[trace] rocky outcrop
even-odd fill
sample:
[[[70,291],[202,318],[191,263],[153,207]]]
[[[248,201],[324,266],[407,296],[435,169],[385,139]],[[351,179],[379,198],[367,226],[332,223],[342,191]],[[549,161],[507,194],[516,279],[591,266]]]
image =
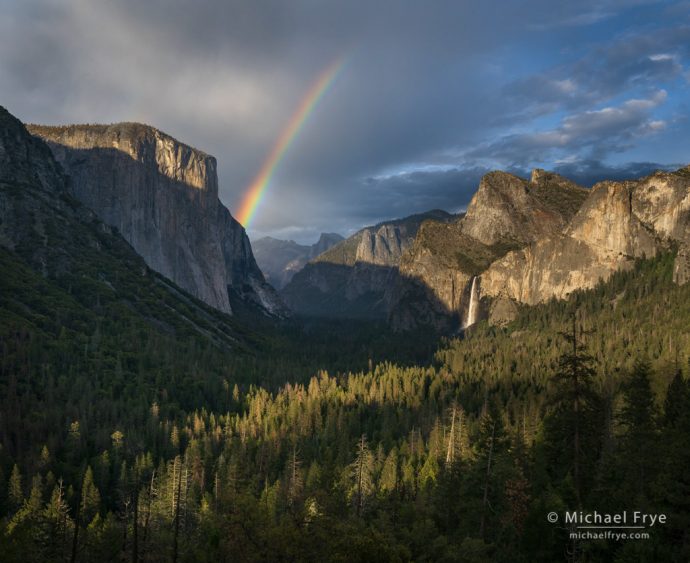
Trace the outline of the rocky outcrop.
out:
[[[386,295],[389,306],[389,320],[395,329],[404,330],[430,324],[440,329],[447,329],[460,322],[460,316],[464,306],[469,302],[470,283],[474,272],[484,260],[485,246],[462,232],[460,228],[461,221],[444,224],[430,220],[422,226],[412,246],[401,261],[400,275],[389,288]],[[468,252],[462,253],[462,248],[473,252],[470,258]]]
[[[63,267],[53,261],[48,245],[50,233],[48,223],[52,209],[58,210],[60,215],[74,215],[76,219],[85,214],[71,213],[65,200],[66,192],[66,178],[61,168],[55,161],[47,144],[29,135],[21,122],[0,105],[0,246],[12,251],[24,252],[31,266],[49,276]]]
[[[268,282],[274,287],[279,290],[289,283],[293,276],[305,266],[308,261],[315,258],[343,240],[341,235],[334,233],[322,233],[318,241],[312,245],[301,245],[291,240],[282,240],[271,237],[264,237],[255,241],[252,245],[256,260]]]
[[[659,172],[638,181],[618,182],[602,182],[594,186],[587,200],[566,229],[556,237],[539,239],[523,249],[509,253],[489,267],[482,275],[482,294],[491,297],[506,297],[528,304],[535,304],[553,298],[565,298],[574,290],[592,287],[618,270],[631,268],[636,258],[651,257],[674,244],[680,245],[674,272],[677,283],[687,282],[687,243],[690,238],[690,175],[682,171],[673,173]]]
[[[504,326],[514,319],[518,313],[518,307],[514,301],[508,298],[500,297],[490,301],[488,309],[488,320],[489,324],[497,326]]]
[[[424,221],[431,219],[446,221],[453,217],[444,211],[434,211],[384,223],[362,229],[347,239],[337,244],[307,264],[282,291],[281,295],[294,310],[303,314],[322,316],[386,318],[390,305],[385,297],[390,287],[395,284],[401,259],[414,242],[417,232]]]
[[[401,224],[386,224],[373,228],[366,228],[361,231],[360,239],[356,249],[355,262],[384,266],[395,266],[399,263],[403,253],[409,246],[413,238],[412,232],[415,228],[403,223]]]
[[[413,328],[421,324],[431,324],[440,329],[464,326],[468,311],[472,277],[482,274],[497,259],[536,240],[557,235],[570,221],[588,195],[587,190],[556,174],[537,169],[533,171],[529,181],[505,172],[491,172],[482,178],[478,190],[468,206],[466,214],[454,222],[445,224],[429,222],[422,226],[411,249],[401,261],[400,277],[389,291],[390,320],[394,327],[401,330]],[[503,307],[502,312],[508,311],[510,307]],[[486,311],[482,310],[480,316],[484,316]]]
[[[95,211],[104,222],[116,228],[152,268],[195,296],[217,309],[231,313],[233,298],[255,303],[271,314],[283,314],[284,307],[277,295],[265,281],[254,259],[245,231],[218,199],[218,186],[215,158],[181,143],[152,127],[134,123],[122,123],[113,125],[77,125],[61,127],[29,126],[31,132],[47,141],[56,158],[70,177],[69,190],[76,198]]]
[[[540,237],[558,234],[580,206],[587,194],[586,190],[556,174],[535,169],[529,182],[512,174],[499,171],[491,172],[482,178],[478,190],[468,206],[466,214],[462,221],[461,228],[463,233],[488,246],[503,244],[522,246]]]
[[[0,106],[0,256],[3,264],[0,308],[9,322],[55,336],[62,330],[83,334],[97,334],[101,326],[119,327],[138,322],[164,337],[194,335],[224,348],[245,349],[251,340],[248,330],[238,331],[236,321],[189,295],[149,267],[114,227],[102,222],[96,213],[73,197],[69,190],[69,179],[45,142],[29,133],[21,122]]]
[[[321,233],[318,241],[309,247],[308,257],[310,260],[319,256],[340,242],[344,240],[344,237],[336,233]]]
[[[411,250],[401,261],[401,277],[394,290],[391,320],[398,329],[412,328],[422,321],[446,328],[453,317],[459,327],[467,315],[468,287],[475,275],[479,277],[482,314],[495,324],[504,324],[517,312],[516,303],[532,305],[554,298],[565,298],[575,290],[591,288],[618,270],[632,268],[636,259],[653,256],[674,246],[678,249],[674,267],[674,280],[681,285],[690,279],[690,166],[674,172],[658,172],[637,181],[601,182],[587,191],[552,173],[535,170],[529,182],[506,173],[494,172],[485,176],[464,217],[455,223],[446,225],[427,223],[420,231]]]

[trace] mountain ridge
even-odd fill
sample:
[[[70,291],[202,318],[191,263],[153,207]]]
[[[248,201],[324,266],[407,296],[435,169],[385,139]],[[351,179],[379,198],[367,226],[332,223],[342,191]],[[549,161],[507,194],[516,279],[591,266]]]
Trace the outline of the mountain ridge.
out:
[[[576,289],[592,288],[600,278],[606,280],[614,271],[631,268],[637,258],[652,257],[674,245],[679,246],[674,266],[674,281],[680,284],[687,283],[687,249],[690,242],[690,176],[685,173],[686,167],[674,172],[659,171],[640,179],[621,182],[603,181],[596,184],[586,202],[565,230],[551,240],[538,240],[525,249],[508,255],[488,269],[485,276],[485,296],[504,296],[528,304],[535,304],[553,297],[561,299]]]
[[[491,323],[502,324],[514,317],[518,303],[533,305],[552,298],[563,299],[576,290],[591,288],[618,270],[631,268],[636,259],[654,256],[674,244],[678,246],[674,275],[675,283],[685,283],[690,277],[690,175],[686,166],[672,173],[659,171],[638,180],[602,181],[587,190],[556,174],[536,169],[528,180],[502,172],[492,172],[483,177],[464,217],[446,227],[427,223],[420,231],[411,250],[402,261],[398,283],[391,289],[389,321],[401,331],[417,326],[420,321],[445,329],[460,325],[466,317],[472,279],[477,276],[481,318],[488,318]]]
[[[454,216],[442,210],[432,210],[427,212],[376,224],[362,229],[334,246],[311,261],[282,289],[281,296],[297,313],[319,316],[334,316],[377,318],[385,318],[388,308],[386,301],[386,289],[394,283],[401,258],[412,243],[421,224],[428,219],[451,220]]]
[[[304,265],[344,239],[341,235],[334,233],[321,233],[318,241],[311,245],[303,245],[291,240],[283,240],[268,236],[260,238],[252,243],[252,248],[257,262],[268,282],[280,291]]]
[[[588,190],[557,174],[535,168],[528,180],[507,172],[493,171],[484,175],[464,214],[455,221],[442,225],[432,222],[426,223],[418,234],[413,245],[401,262],[401,275],[388,291],[389,319],[393,326],[401,331],[417,326],[420,322],[433,325],[443,330],[449,330],[461,324],[469,305],[472,278],[482,272],[493,262],[510,251],[518,249],[541,236],[550,236],[562,229],[587,197]]]
[[[282,316],[288,313],[275,292],[266,282],[256,263],[245,231],[218,198],[218,184],[215,158],[177,140],[154,127],[137,123],[125,122],[107,125],[29,126],[28,130],[47,142],[55,157],[70,177],[69,189],[73,196],[95,211],[106,223],[118,229],[152,268],[210,305],[226,313],[233,313],[232,302],[237,300],[252,303],[268,314]]]
[[[117,322],[138,323],[152,333],[171,335],[189,334],[198,336],[222,348],[246,349],[245,331],[226,315],[189,295],[149,267],[117,230],[101,221],[96,214],[71,195],[68,178],[45,142],[29,133],[20,121],[0,106],[0,243],[4,271],[3,284],[2,314],[9,322],[50,332],[57,331],[82,332],[112,311]]]

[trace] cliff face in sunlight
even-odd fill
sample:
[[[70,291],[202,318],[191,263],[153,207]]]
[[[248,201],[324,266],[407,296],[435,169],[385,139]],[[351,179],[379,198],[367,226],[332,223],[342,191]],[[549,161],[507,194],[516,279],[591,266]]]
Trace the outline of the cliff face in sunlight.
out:
[[[4,331],[36,331],[49,337],[60,335],[75,342],[100,341],[100,330],[126,340],[145,334],[144,338],[202,338],[219,349],[247,349],[250,339],[248,331],[233,319],[182,292],[180,288],[154,271],[113,226],[104,223],[93,210],[79,202],[70,192],[70,180],[46,143],[28,132],[22,123],[0,106],[0,285],[0,305],[1,325]]]
[[[74,196],[97,213],[104,222],[116,228],[151,267],[200,299],[222,311],[231,312],[233,298],[251,302],[273,314],[284,314],[284,308],[276,293],[265,281],[255,261],[245,231],[218,199],[218,184],[215,158],[181,143],[152,127],[131,122],[112,125],[79,125],[62,127],[28,126],[30,132],[46,140],[55,156],[70,177],[69,189]]]
[[[552,297],[563,298],[576,289],[593,287],[601,279],[606,280],[616,270],[632,268],[635,258],[652,257],[675,242],[679,247],[674,269],[674,280],[681,284],[688,281],[687,251],[690,240],[690,175],[687,168],[673,173],[659,172],[637,181],[619,182],[602,182],[594,186],[587,200],[568,226],[556,236],[537,240],[524,249],[510,253],[490,267],[482,276],[483,294],[490,296],[504,296],[528,304],[536,304]]]
[[[532,305],[554,298],[563,299],[575,290],[591,288],[618,270],[630,269],[638,258],[651,257],[674,246],[678,248],[674,269],[674,282],[682,284],[690,280],[690,166],[674,172],[659,172],[636,181],[602,182],[587,191],[554,174],[536,170],[529,181],[501,172],[493,172],[484,177],[464,217],[452,224],[427,223],[422,225],[412,248],[402,259],[398,283],[392,290],[390,320],[398,329],[410,329],[425,323],[448,329],[450,319],[460,322],[466,317],[470,283],[477,276],[481,304],[479,316],[498,324],[509,321],[515,313],[517,303]]]
[[[589,192],[559,175],[535,169],[529,181],[508,173],[497,171],[484,176],[463,217],[452,223],[444,224],[429,222],[423,224],[410,250],[402,259],[398,283],[389,292],[391,322],[398,329],[412,328],[422,323],[430,323],[442,328],[447,328],[448,320],[454,318],[459,324],[467,314],[472,279],[486,270],[491,264],[510,251],[521,248],[540,238],[554,236],[569,222]]]

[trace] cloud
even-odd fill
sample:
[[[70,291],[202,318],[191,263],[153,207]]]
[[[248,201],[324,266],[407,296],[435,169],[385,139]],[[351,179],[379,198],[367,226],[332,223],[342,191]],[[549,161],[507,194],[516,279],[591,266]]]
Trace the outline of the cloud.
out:
[[[565,63],[557,64],[538,73],[520,77],[510,82],[500,90],[500,96],[508,110],[498,118],[503,121],[523,118],[527,120],[561,109],[572,111],[583,109],[609,101],[622,93],[658,89],[659,85],[674,81],[684,73],[683,61],[690,59],[690,26],[681,26],[638,32],[627,30],[621,35],[610,40],[594,46],[578,57]]]
[[[690,27],[681,2],[661,9],[643,2],[618,0],[557,3],[551,1],[443,0],[429,4],[408,0],[314,2],[310,0],[248,2],[239,0],[74,0],[66,3],[49,0],[0,1],[0,102],[23,120],[43,123],[137,121],[147,122],[218,158],[221,198],[233,210],[316,76],[339,55],[349,59],[344,71],[313,112],[278,167],[252,227],[264,233],[301,233],[297,240],[328,230],[348,231],[380,219],[433,207],[458,208],[465,203],[482,170],[499,166],[526,169],[534,160],[547,167],[568,158],[606,162],[609,155],[627,161],[626,151],[668,145],[682,134],[671,125],[686,95],[690,64]]]
[[[621,152],[634,140],[658,132],[664,128],[665,121],[651,118],[653,110],[665,102],[667,95],[666,90],[658,90],[645,99],[630,99],[618,105],[566,115],[556,128],[546,130],[506,135],[465,153],[466,160],[492,161],[505,166],[522,166],[550,160],[554,161],[566,154],[584,150],[593,158],[600,160],[613,152]]]
[[[618,181],[638,178],[646,176],[658,170],[672,171],[684,166],[680,164],[664,164],[653,162],[631,162],[615,166],[606,164],[597,160],[581,160],[577,162],[561,164],[554,167],[554,171],[584,186],[590,187],[597,182],[605,179]]]
[[[393,199],[392,208],[395,216],[403,216],[431,209],[441,209],[457,212],[465,207],[475,191],[481,177],[489,171],[487,168],[478,167],[465,169],[456,167],[447,169],[433,170],[419,170],[386,176],[366,178],[363,182],[362,190],[368,193],[367,200],[379,200],[383,203],[388,203]]]

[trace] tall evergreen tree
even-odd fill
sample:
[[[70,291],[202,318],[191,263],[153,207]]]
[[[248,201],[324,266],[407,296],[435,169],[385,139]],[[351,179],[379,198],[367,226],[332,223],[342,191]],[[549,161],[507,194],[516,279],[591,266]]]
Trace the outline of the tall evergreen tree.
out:
[[[690,560],[690,475],[687,469],[690,465],[690,383],[682,377],[682,373],[678,370],[667,391],[661,435],[657,449],[657,459],[663,459],[663,464],[656,464],[660,471],[655,489],[661,510],[669,515],[669,523],[661,531],[665,540],[664,545],[668,548],[669,560],[672,556],[679,560]]]
[[[81,493],[81,508],[80,512],[82,520],[87,526],[100,510],[100,494],[95,484],[93,472],[90,466],[87,466],[84,476]]]
[[[351,465],[351,472],[353,483],[353,502],[358,516],[361,515],[367,500],[373,491],[374,485],[374,478],[373,474],[374,468],[374,459],[367,442],[366,436],[363,433],[357,443],[357,447],[355,459]]]
[[[8,506],[10,514],[14,513],[21,508],[24,501],[24,497],[22,487],[22,479],[20,470],[17,464],[14,464],[8,484]]]
[[[546,439],[552,453],[552,467],[558,467],[561,473],[571,473],[577,504],[581,507],[585,488],[594,475],[593,467],[599,456],[601,440],[600,430],[602,414],[602,402],[595,389],[594,378],[593,357],[588,354],[582,340],[584,332],[577,324],[577,317],[574,313],[571,320],[571,330],[560,334],[567,341],[567,350],[559,357],[557,370],[553,380],[555,388],[551,398],[552,411],[546,422]]]
[[[655,478],[655,469],[658,465],[657,445],[658,441],[657,420],[657,411],[653,394],[650,383],[650,367],[647,361],[637,361],[628,379],[623,386],[623,395],[624,403],[619,416],[619,420],[624,430],[624,434],[621,438],[621,452],[624,463],[625,472],[629,475],[627,490],[636,492],[637,496],[643,500],[647,498],[651,484]]]

